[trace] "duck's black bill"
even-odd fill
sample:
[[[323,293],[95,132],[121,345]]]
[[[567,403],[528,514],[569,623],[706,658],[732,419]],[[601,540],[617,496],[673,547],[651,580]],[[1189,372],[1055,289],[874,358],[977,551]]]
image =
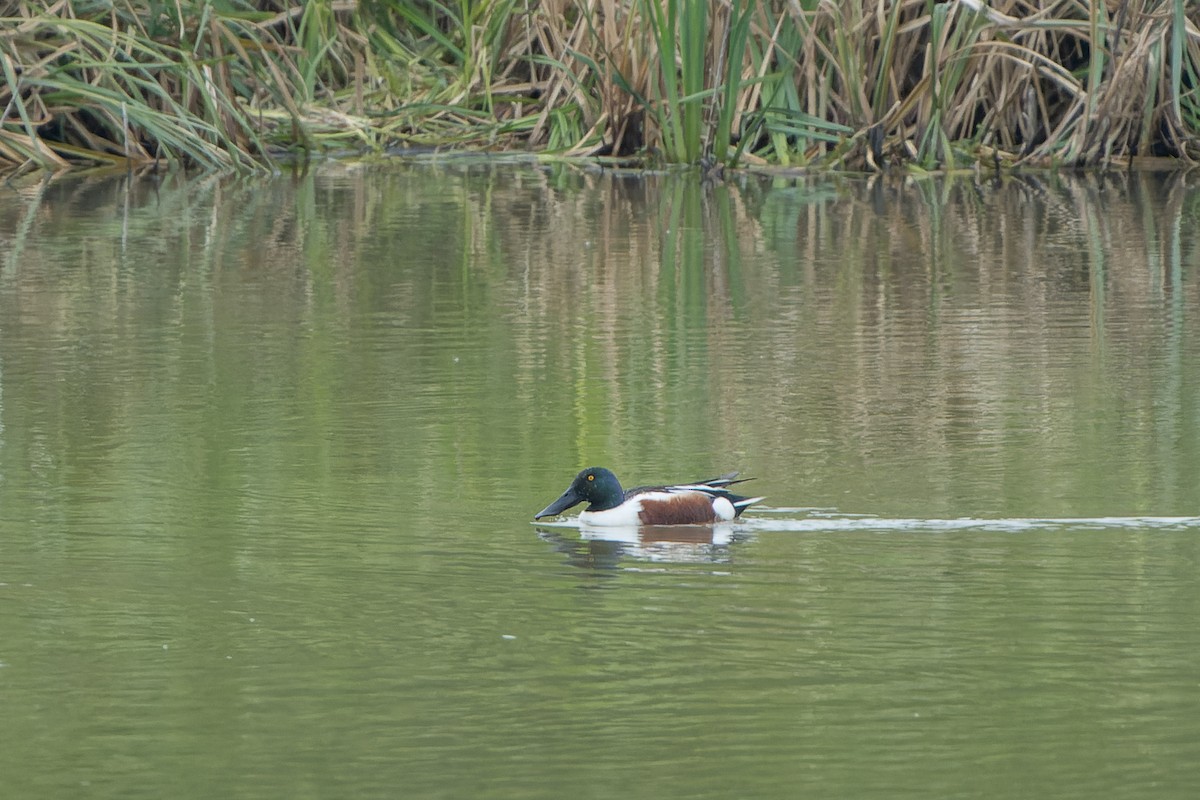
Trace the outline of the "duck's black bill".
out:
[[[559,498],[535,515],[534,519],[537,520],[547,517],[558,515],[584,500],[571,489],[567,489]]]

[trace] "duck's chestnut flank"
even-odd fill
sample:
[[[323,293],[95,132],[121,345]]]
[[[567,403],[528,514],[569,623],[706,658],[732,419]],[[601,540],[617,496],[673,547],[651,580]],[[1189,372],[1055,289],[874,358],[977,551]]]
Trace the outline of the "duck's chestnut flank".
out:
[[[651,525],[669,525],[717,522],[718,516],[711,497],[699,492],[687,492],[672,496],[665,500],[643,499],[638,516],[642,524]]]

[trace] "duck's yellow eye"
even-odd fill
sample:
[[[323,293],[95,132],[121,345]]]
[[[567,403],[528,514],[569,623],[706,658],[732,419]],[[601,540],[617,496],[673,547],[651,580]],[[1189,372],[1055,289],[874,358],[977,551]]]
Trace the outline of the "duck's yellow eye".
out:
[[[594,474],[590,474],[586,477],[588,481],[594,481],[595,477],[595,475]]]

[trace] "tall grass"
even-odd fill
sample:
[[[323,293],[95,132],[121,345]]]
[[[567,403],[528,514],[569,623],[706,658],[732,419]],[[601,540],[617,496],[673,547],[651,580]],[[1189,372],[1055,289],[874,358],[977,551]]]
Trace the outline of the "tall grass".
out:
[[[1142,156],[1170,156],[1189,163],[1200,156],[1200,5],[1179,0],[1125,0],[1119,4],[1058,0],[827,2],[792,0],[263,0],[125,2],[0,0],[0,166],[59,168],[77,163],[133,165],[163,161],[214,169],[258,169],[286,153],[431,147],[514,149],[675,163],[809,165],[870,169],[899,165],[926,170],[986,164],[1117,164]]]

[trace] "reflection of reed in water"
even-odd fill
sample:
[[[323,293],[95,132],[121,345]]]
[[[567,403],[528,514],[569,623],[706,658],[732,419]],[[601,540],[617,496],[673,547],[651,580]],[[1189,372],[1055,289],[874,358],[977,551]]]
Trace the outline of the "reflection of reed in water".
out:
[[[407,483],[448,495],[504,463],[503,490],[523,493],[588,459],[619,461],[634,473],[681,474],[734,460],[762,477],[762,493],[811,504],[908,517],[1184,513],[1198,451],[1188,409],[1196,355],[1190,310],[1200,306],[1200,287],[1187,260],[1200,246],[1191,178],[1145,174],[930,180],[819,181],[808,178],[753,178],[706,187],[697,177],[484,166],[451,161],[371,172],[336,168],[246,185],[207,177],[68,179],[23,184],[0,200],[4,287],[0,305],[6,336],[79,343],[30,371],[40,413],[67,420],[82,416],[137,436],[153,433],[128,386],[88,379],[77,394],[55,390],[63,377],[154,355],[180,379],[161,382],[160,403],[200,403],[217,417],[238,419],[318,384],[334,387],[318,418],[295,421],[314,437],[343,432],[311,450],[375,475],[403,471]],[[268,439],[262,463],[294,462],[283,437]],[[374,428],[352,419],[354,396],[375,404]],[[355,442],[368,436],[386,437],[388,458]],[[1132,491],[1139,506],[1103,507]],[[120,320],[120,326],[93,330],[95,320]],[[211,386],[222,407],[194,387]]]

